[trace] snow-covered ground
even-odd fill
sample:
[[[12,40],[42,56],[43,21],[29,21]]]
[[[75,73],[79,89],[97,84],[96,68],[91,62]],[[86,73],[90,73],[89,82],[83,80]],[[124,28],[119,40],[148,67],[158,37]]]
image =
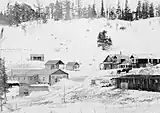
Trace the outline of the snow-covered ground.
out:
[[[16,28],[4,27],[4,38],[1,42],[1,54],[5,57],[8,68],[11,67],[42,68],[47,60],[52,59],[61,59],[66,63],[69,61],[76,61],[82,63],[81,67],[83,71],[84,70],[91,67],[91,69],[98,69],[99,63],[103,61],[107,54],[112,53],[117,53],[121,52],[128,55],[135,53],[151,53],[160,56],[160,50],[158,49],[159,41],[159,36],[158,36],[160,25],[160,18],[156,18],[152,19],[142,20],[130,23],[128,22],[117,20],[109,21],[110,25],[109,27],[107,19],[96,19],[92,20],[84,19],[68,21],[60,21],[56,22],[52,20],[48,20],[48,24],[36,25],[36,22],[23,23],[27,25],[26,29],[27,33],[25,34],[21,28]],[[98,48],[96,43],[97,39],[98,33],[105,29],[108,31],[108,35],[112,38],[113,42],[113,46],[112,51],[105,52]],[[30,53],[44,54],[45,60],[44,62],[34,62],[28,61]],[[124,31],[116,29],[116,25],[118,22],[118,28],[125,25],[126,29]],[[151,21],[151,26],[149,25],[149,21]]]
[[[4,37],[1,41],[0,45],[1,49],[1,55],[5,57],[7,69],[23,67],[24,68],[43,68],[46,61],[53,59],[60,59],[66,63],[69,61],[76,61],[80,63],[80,71],[73,72],[64,70],[69,73],[71,80],[63,80],[53,86],[51,86],[49,92],[33,92],[27,97],[17,97],[13,100],[10,95],[17,96],[18,89],[13,89],[7,94],[8,98],[8,103],[4,106],[5,112],[13,110],[16,108],[19,111],[14,111],[14,113],[30,113],[38,111],[40,113],[48,112],[49,113],[64,113],[62,112],[74,113],[78,112],[85,113],[117,113],[115,112],[124,113],[133,112],[138,113],[147,111],[157,113],[156,109],[159,105],[159,93],[139,91],[123,91],[113,88],[115,87],[101,88],[100,86],[90,87],[90,80],[102,77],[110,77],[116,74],[116,70],[102,71],[99,70],[99,65],[109,53],[119,53],[121,50],[123,54],[129,55],[133,53],[152,53],[160,57],[159,42],[159,35],[158,37],[160,26],[160,18],[152,18],[154,19],[149,19],[132,22],[133,23],[118,20],[108,21],[105,19],[97,19],[91,20],[83,19],[68,21],[57,21],[49,20],[47,24],[36,25],[36,22],[23,23],[27,25],[25,34],[21,28],[4,27]],[[98,33],[106,28],[113,41],[113,46],[111,51],[103,51],[97,47],[97,39]],[[152,68],[140,69],[131,71],[131,73],[144,73],[155,74],[160,73],[159,65]],[[44,54],[45,60],[44,62],[28,61],[30,53]],[[126,30],[118,30],[121,26],[126,27]],[[63,101],[64,93],[66,102],[64,105]],[[4,26],[0,26],[1,29]],[[79,81],[81,82],[74,82]]]
[[[92,86],[92,87],[88,85],[87,88],[84,83],[77,83],[70,80],[64,79],[61,80],[61,81],[53,86],[51,86],[49,91],[47,92],[33,92],[27,97],[17,97],[13,99],[9,98],[6,105],[4,105],[3,109],[6,110],[2,113],[14,113],[32,113],[36,112],[43,113],[76,113],[114,113],[128,113],[132,112],[139,113],[143,111],[145,113],[149,113],[153,112],[155,113],[159,113],[158,109],[160,104],[160,94],[155,92],[138,91],[130,90],[124,90],[114,89],[114,87],[106,87]],[[10,93],[10,94],[19,91],[14,89]],[[64,101],[64,96],[65,98],[65,104]],[[9,96],[9,92],[8,95],[6,96]]]

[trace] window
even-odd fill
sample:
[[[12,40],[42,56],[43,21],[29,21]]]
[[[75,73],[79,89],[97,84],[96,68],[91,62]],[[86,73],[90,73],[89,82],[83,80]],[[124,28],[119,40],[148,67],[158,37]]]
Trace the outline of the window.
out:
[[[44,61],[44,54],[31,54],[30,56],[30,60],[33,61]]]
[[[24,79],[25,81],[25,76]]]
[[[20,77],[18,77],[18,80],[20,80]]]
[[[30,80],[32,80],[32,77],[30,77]]]
[[[43,77],[43,81],[45,81],[45,77]]]

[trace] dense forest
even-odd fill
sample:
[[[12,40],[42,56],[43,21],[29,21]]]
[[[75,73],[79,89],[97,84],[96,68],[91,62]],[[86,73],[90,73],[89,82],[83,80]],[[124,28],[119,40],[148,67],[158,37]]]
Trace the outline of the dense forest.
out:
[[[90,5],[86,6],[83,5],[81,0],[78,0],[78,3],[76,4],[73,3],[68,0],[62,1],[57,0],[55,3],[51,3],[47,6],[44,7],[43,5],[37,3],[37,4],[33,6],[27,5],[29,4],[23,3],[19,4],[19,3],[12,4],[8,3],[7,8],[8,9],[0,13],[0,19],[2,18],[6,20],[9,24],[10,25],[14,25],[18,26],[20,23],[30,21],[36,20],[40,20],[42,23],[46,23],[48,19],[54,19],[55,21],[62,20],[69,20],[79,18],[89,18],[93,19],[96,18],[100,18],[117,19],[123,20],[130,21],[141,19],[145,19],[153,17],[159,17],[160,15],[160,5],[155,6],[154,4],[147,1],[138,1],[137,6],[135,11],[131,10],[128,4],[128,0],[125,1],[124,9],[121,5],[120,1],[119,0],[116,7],[114,7],[104,8],[104,2],[105,1],[101,0],[101,7],[100,11],[97,10],[95,4]]]

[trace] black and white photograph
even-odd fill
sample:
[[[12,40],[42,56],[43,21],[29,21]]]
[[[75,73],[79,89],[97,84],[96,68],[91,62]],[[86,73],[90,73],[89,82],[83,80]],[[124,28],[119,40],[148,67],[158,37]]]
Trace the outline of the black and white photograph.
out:
[[[160,113],[160,25],[160,0],[0,0],[0,113]]]

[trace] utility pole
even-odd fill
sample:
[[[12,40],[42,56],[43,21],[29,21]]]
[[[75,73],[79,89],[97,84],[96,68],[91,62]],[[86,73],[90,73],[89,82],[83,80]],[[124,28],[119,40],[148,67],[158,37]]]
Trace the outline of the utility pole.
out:
[[[3,108],[2,97],[0,97],[1,103],[0,102],[1,106],[1,111],[3,111]]]
[[[66,103],[65,96],[65,83],[64,86],[64,103]]]

